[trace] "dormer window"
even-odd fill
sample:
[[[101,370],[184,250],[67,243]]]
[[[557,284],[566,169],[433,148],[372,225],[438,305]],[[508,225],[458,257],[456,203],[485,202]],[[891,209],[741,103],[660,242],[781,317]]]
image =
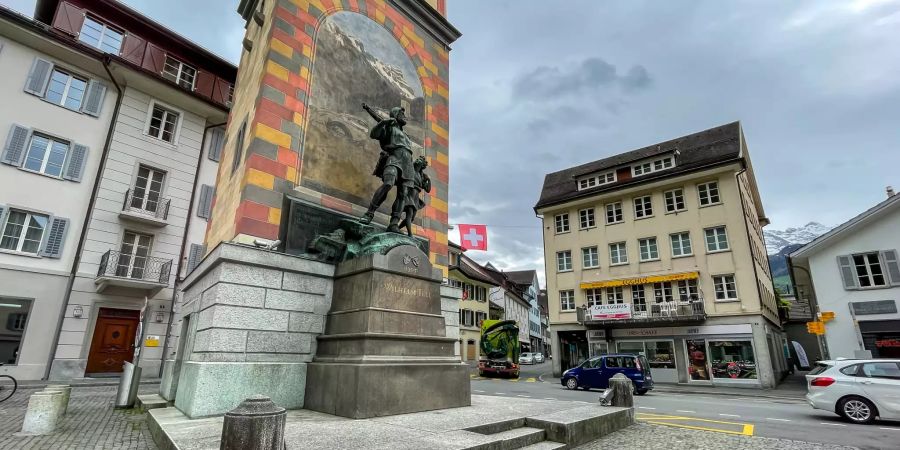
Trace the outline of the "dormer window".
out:
[[[105,52],[117,55],[119,54],[124,36],[123,32],[95,19],[90,16],[86,16],[78,37],[80,41],[99,49]]]
[[[632,166],[632,176],[640,176],[660,171],[674,167],[675,164],[673,156],[669,156],[641,163]]]
[[[595,187],[613,183],[616,181],[616,175],[615,171],[608,172],[597,175],[593,175],[589,177],[582,178],[578,180],[578,189],[583,190],[593,188]]]
[[[194,82],[196,74],[196,69],[193,67],[175,59],[170,56],[166,55],[165,64],[162,77],[174,82],[187,89],[192,90],[194,86]]]

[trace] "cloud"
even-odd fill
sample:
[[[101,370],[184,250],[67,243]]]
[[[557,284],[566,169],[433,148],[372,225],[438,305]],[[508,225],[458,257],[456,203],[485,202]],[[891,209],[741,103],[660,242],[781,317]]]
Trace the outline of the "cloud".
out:
[[[551,66],[540,66],[529,71],[520,76],[513,84],[513,97],[518,98],[537,101],[565,97],[596,94],[603,89],[619,86],[625,91],[632,92],[646,88],[651,84],[651,79],[647,71],[643,66],[637,65],[632,67],[623,75],[619,75],[617,67],[598,57],[589,57],[577,63],[565,67]]]

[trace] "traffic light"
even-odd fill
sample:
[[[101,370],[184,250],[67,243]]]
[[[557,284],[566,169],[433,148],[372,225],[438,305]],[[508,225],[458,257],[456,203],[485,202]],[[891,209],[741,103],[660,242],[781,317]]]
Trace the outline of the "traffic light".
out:
[[[825,327],[824,322],[818,321],[811,322],[806,322],[807,327],[807,331],[812,334],[821,335],[825,334]]]
[[[831,311],[824,311],[820,313],[820,318],[822,322],[826,322],[831,321],[835,319],[835,312]]]

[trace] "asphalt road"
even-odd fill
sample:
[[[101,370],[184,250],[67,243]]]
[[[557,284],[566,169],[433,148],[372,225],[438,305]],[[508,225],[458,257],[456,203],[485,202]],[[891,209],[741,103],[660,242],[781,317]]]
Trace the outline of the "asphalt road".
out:
[[[814,410],[801,399],[778,399],[754,397],[749,389],[745,396],[687,394],[654,392],[636,397],[635,404],[639,419],[652,423],[733,434],[740,434],[854,446],[865,449],[900,449],[900,422],[877,422],[872,425],[856,425],[845,422],[836,415],[825,411]],[[556,381],[541,381],[551,377],[551,368],[549,362],[543,364],[523,366],[519,381],[500,379],[483,379],[473,374],[472,389],[473,394],[525,398],[597,402],[600,391],[567,390]]]

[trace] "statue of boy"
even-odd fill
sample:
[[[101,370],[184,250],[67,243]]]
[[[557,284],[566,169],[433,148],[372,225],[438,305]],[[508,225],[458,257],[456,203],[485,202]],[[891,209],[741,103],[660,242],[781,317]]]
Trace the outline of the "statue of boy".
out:
[[[431,183],[430,179],[424,170],[428,165],[426,158],[420,155],[413,164],[415,172],[413,181],[404,185],[404,198],[403,202],[405,217],[398,227],[401,229],[405,227],[409,236],[412,236],[413,221],[418,210],[424,208],[425,204],[420,195],[423,190],[428,194],[431,190]]]
[[[399,233],[400,216],[404,209],[403,198],[403,189],[404,183],[414,183],[414,171],[412,157],[412,143],[402,128],[406,125],[405,108],[395,107],[390,110],[389,118],[385,119],[363,102],[363,108],[378,122],[370,132],[370,138],[378,140],[382,151],[380,157],[373,174],[381,178],[382,184],[375,192],[369,207],[367,211],[359,221],[367,224],[373,220],[375,210],[383,203],[392,187],[397,186],[397,195],[392,207],[390,222],[387,231]]]

